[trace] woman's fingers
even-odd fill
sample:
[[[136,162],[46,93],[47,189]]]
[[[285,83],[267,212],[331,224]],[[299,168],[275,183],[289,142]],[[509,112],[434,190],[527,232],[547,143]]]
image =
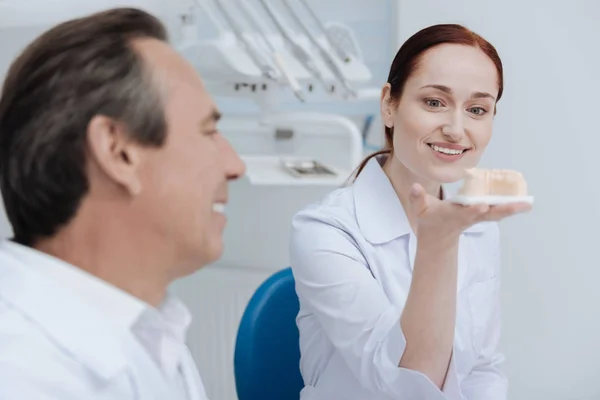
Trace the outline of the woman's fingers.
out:
[[[525,212],[531,210],[531,205],[526,203],[518,203],[494,206],[483,204],[465,206],[446,201],[441,201],[427,194],[422,186],[415,184],[412,189],[410,196],[411,206],[419,217],[419,222],[420,228],[423,228],[449,232],[460,232],[472,225],[484,221],[499,221],[515,214]]]
[[[514,204],[499,205],[490,207],[489,211],[484,215],[484,220],[494,221],[498,221],[513,215],[516,214],[530,211],[532,207],[527,203],[512,203]]]
[[[436,199],[426,193],[425,189],[419,184],[415,183],[411,189],[410,196],[410,200],[412,208],[416,211],[417,215],[421,215]]]
[[[491,208],[489,205],[483,204],[475,205],[466,207],[466,210],[462,211],[466,214],[465,223],[466,227],[465,228],[478,222],[479,222],[490,212]]]

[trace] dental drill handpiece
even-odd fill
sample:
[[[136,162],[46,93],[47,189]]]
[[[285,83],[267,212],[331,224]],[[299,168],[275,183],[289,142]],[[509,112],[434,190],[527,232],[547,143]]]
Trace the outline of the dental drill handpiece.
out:
[[[329,84],[323,77],[321,73],[315,65],[311,57],[302,46],[296,43],[294,39],[292,39],[288,32],[279,19],[266,0],[259,0],[276,27],[286,42],[291,48],[293,54],[313,76],[315,76],[327,91],[329,91]]]
[[[278,81],[278,73],[269,63],[265,62],[260,54],[253,45],[247,40],[237,23],[226,8],[221,2],[221,0],[216,0],[215,4],[234,33],[236,37],[242,44],[250,57],[259,68],[264,76],[268,79]]]
[[[298,16],[292,7],[288,2],[288,0],[284,0],[284,4],[293,18],[317,49],[327,65],[337,79],[343,86],[347,93],[354,97],[357,95],[356,91],[348,82],[338,65],[336,64],[331,55],[322,45],[310,30]]]
[[[280,69],[282,74],[295,95],[301,102],[305,102],[305,97],[304,92],[296,79],[290,71],[278,51],[268,38],[256,15],[252,11],[248,9],[248,5],[247,0],[238,0],[240,7],[253,26],[256,31],[260,36],[262,40],[272,52],[275,62]]]

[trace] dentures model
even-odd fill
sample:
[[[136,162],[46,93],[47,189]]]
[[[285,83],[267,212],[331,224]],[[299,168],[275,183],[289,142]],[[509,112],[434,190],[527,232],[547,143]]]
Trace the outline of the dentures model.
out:
[[[466,171],[466,174],[463,185],[452,199],[453,202],[466,205],[479,204],[499,205],[518,202],[533,203],[533,196],[528,196],[527,182],[521,173],[517,171],[502,169],[482,169],[474,168]]]

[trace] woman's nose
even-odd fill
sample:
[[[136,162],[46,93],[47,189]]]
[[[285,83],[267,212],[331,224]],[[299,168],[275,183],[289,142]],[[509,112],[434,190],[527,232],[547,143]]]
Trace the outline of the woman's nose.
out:
[[[451,121],[448,121],[442,128],[442,133],[447,140],[453,142],[458,142],[462,139],[465,134],[464,126],[463,122],[462,117],[458,116],[454,116]]]

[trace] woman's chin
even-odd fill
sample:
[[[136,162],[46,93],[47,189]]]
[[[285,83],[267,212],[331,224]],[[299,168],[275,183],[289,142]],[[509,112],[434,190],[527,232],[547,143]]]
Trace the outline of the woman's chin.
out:
[[[463,179],[465,174],[466,168],[448,167],[444,168],[441,168],[431,172],[432,179],[443,184],[450,184],[455,183]]]

